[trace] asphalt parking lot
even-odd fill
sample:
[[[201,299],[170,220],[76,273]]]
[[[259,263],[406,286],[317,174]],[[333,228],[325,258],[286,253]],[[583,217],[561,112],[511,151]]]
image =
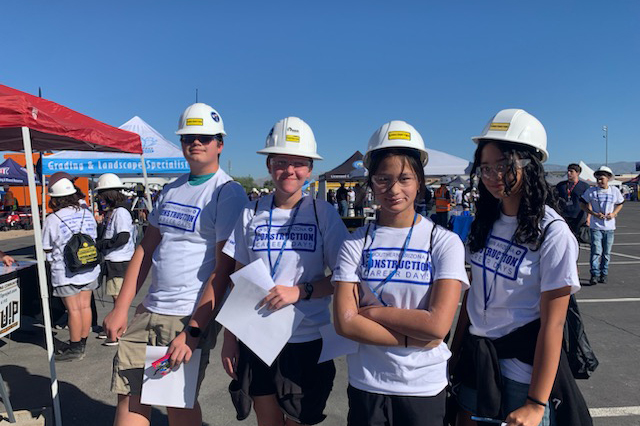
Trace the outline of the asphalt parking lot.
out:
[[[627,203],[619,216],[609,274],[609,283],[583,288],[577,295],[589,339],[600,361],[600,366],[590,379],[578,381],[597,426],[640,425],[640,368],[634,363],[640,353],[640,220],[640,203]],[[64,423],[68,425],[112,425],[116,397],[109,392],[112,359],[116,348],[100,346],[101,341],[91,334],[85,360],[68,363],[58,363],[57,367]],[[10,398],[14,410],[31,409],[52,405],[49,390],[49,373],[42,328],[31,324],[24,318],[22,327],[8,338],[0,339],[0,372],[9,388]],[[221,367],[218,347],[212,352],[211,362],[199,396],[206,425],[256,425],[254,414],[243,422],[237,421],[227,390],[229,380]],[[337,373],[332,394],[326,410],[327,418],[323,424],[329,426],[346,424],[347,402],[346,390],[347,380],[345,359],[336,360]],[[33,255],[32,237],[26,236],[3,240],[0,234],[0,249],[22,259]],[[579,269],[582,284],[589,280],[589,247],[585,246],[580,250]],[[159,408],[153,410],[152,425],[168,425],[165,411]],[[111,301],[97,302],[100,322],[112,306]],[[57,330],[56,339],[67,340],[67,330]],[[134,305],[142,299],[139,294]]]

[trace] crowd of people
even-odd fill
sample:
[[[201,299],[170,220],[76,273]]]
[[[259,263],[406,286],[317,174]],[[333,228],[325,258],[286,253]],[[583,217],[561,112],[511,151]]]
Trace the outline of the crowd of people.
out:
[[[83,359],[92,319],[90,297],[102,274],[115,305],[104,321],[107,342],[119,346],[113,362],[112,391],[118,395],[114,425],[148,425],[152,408],[140,401],[146,345],[165,346],[172,368],[190,361],[195,349],[200,347],[198,389],[221,328],[213,319],[233,285],[229,275],[255,261],[263,261],[275,284],[261,303],[272,311],[294,304],[305,316],[271,366],[266,364],[240,339],[227,329],[222,337],[221,364],[241,397],[232,399],[241,419],[252,405],[260,426],[317,424],[325,420],[324,410],[335,381],[334,361],[318,362],[322,344],[320,328],[333,322],[337,334],[359,343],[357,351],[347,356],[348,380],[348,425],[442,425],[446,416],[457,419],[457,425],[474,425],[480,416],[513,425],[586,425],[591,423],[585,403],[573,382],[572,393],[558,384],[573,380],[563,360],[563,328],[570,296],[579,290],[577,235],[584,215],[591,220],[592,281],[605,282],[615,220],[623,203],[617,191],[606,185],[612,171],[600,168],[597,188],[586,188],[575,178],[581,170],[570,164],[567,180],[554,189],[546,182],[543,164],[548,158],[545,128],[535,117],[521,109],[504,109],[491,118],[478,137],[471,174],[478,188],[448,187],[446,181],[431,194],[424,178],[429,156],[419,131],[399,119],[383,124],[371,136],[363,162],[369,173],[366,183],[350,190],[343,185],[325,201],[304,195],[302,188],[320,157],[312,128],[298,117],[286,117],[273,125],[259,154],[266,156],[266,167],[275,187],[271,193],[249,195],[219,166],[226,135],[222,119],[214,108],[198,102],[184,110],[177,133],[191,172],[166,185],[156,198],[143,238],[135,245],[134,219],[122,193],[123,184],[114,174],[101,175],[95,192],[103,215],[100,226],[80,202],[82,195],[69,176],[58,176],[49,183],[51,213],[44,222],[44,247],[51,265],[53,294],[62,298],[68,311],[70,341],[55,354],[58,361]],[[350,234],[341,219],[351,204],[360,215],[369,193],[379,210],[374,220]],[[476,214],[466,244],[447,227],[453,205]],[[197,401],[194,408],[166,408],[171,425],[201,425],[203,416]],[[88,250],[68,250],[74,237],[84,234],[92,238],[103,262],[94,263]],[[151,271],[150,286],[131,321],[127,311]],[[462,294],[463,302],[451,347],[446,344]],[[458,410],[447,412],[447,389]],[[435,222],[425,213],[435,204]],[[81,257],[86,261],[78,269],[71,266]],[[551,395],[564,403],[550,405]]]

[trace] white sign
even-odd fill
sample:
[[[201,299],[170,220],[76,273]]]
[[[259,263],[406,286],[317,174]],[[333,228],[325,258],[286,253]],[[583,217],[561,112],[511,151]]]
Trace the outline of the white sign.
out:
[[[18,285],[18,279],[16,278],[0,284],[0,337],[3,337],[18,329],[20,326],[20,289]]]

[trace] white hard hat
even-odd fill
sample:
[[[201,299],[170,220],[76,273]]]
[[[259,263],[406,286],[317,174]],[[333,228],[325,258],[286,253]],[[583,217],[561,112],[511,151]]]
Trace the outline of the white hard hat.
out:
[[[540,155],[541,162],[545,162],[548,158],[547,145],[547,137],[545,129],[541,122],[529,113],[521,109],[504,109],[499,112],[487,123],[480,136],[476,136],[471,139],[477,144],[482,140],[490,140],[503,141],[528,146],[534,148]]]
[[[317,146],[313,132],[309,125],[301,119],[297,117],[287,117],[277,122],[273,127],[267,137],[265,143],[265,148],[256,152],[263,155],[276,154],[282,154],[299,156],[313,159],[322,160],[323,158],[317,154]]]
[[[197,134],[200,135],[216,135],[220,134],[226,136],[222,119],[215,109],[208,105],[203,103],[195,103],[186,108],[180,117],[178,126],[179,128],[176,134],[181,135]]]
[[[49,189],[48,192],[50,197],[61,197],[71,195],[77,193],[76,189],[70,179],[62,178],[58,180],[52,185],[49,185]]]
[[[614,176],[612,169],[606,166],[601,166],[598,170],[594,172],[594,176],[598,177],[596,176],[603,174],[608,174],[610,179],[611,178]]]
[[[368,169],[370,165],[370,158],[373,151],[383,149],[398,148],[413,149],[419,151],[421,163],[424,167],[428,161],[428,154],[426,150],[423,138],[415,128],[406,122],[399,120],[393,120],[383,125],[377,130],[373,134],[369,140],[368,147],[363,160],[364,166]]]
[[[118,176],[112,173],[106,173],[99,177],[97,185],[95,189],[98,191],[102,190],[113,189],[121,189],[125,188],[125,187]]]

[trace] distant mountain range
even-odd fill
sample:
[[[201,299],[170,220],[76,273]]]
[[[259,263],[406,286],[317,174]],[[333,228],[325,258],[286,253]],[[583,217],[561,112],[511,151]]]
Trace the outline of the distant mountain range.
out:
[[[636,172],[636,162],[615,162],[608,165],[616,175],[625,174],[640,173],[640,172]],[[545,164],[544,166],[545,170],[549,172],[566,171],[567,165]],[[596,170],[603,164],[598,164],[588,163],[587,165],[594,170]]]

